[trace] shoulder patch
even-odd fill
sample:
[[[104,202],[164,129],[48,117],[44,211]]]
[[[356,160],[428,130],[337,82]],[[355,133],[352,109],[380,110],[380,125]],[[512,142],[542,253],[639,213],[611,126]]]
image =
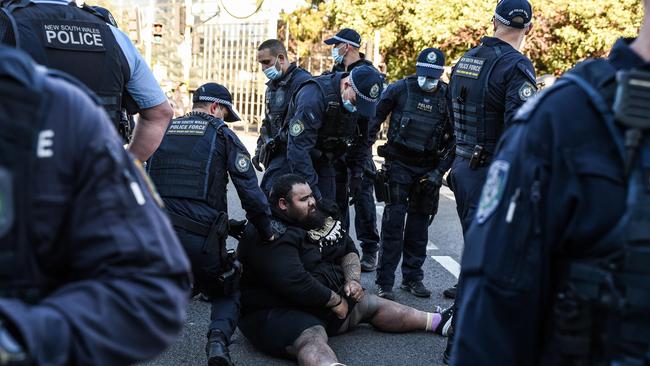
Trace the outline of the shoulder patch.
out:
[[[525,81],[521,86],[518,93],[521,100],[525,102],[526,101],[535,95],[536,91],[536,90],[535,86],[530,83],[531,82]]]
[[[304,124],[300,119],[293,121],[289,129],[289,132],[291,136],[296,137],[300,135],[304,130]]]
[[[504,160],[496,160],[491,165],[487,174],[486,182],[483,187],[476,217],[479,224],[483,224],[494,212],[497,208],[502,198],[506,186],[510,164],[510,163]]]
[[[239,172],[243,173],[247,172],[250,168],[251,164],[250,158],[245,154],[238,152],[236,157],[235,164],[236,168]]]

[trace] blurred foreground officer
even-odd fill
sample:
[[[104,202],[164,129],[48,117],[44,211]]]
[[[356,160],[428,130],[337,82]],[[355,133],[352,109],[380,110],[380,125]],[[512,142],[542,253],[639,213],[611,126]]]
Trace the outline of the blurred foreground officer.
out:
[[[646,0],[645,26],[636,40],[620,39],[614,46],[608,58],[584,62],[568,73],[553,86],[520,108],[513,125],[502,138],[499,150],[490,168],[475,218],[466,236],[455,350],[451,362],[457,365],[649,365],[650,359],[650,160],[650,0]]]
[[[133,132],[133,137],[128,150],[142,161],[147,160],[159,145],[173,113],[165,96],[147,65],[127,36],[114,25],[114,19],[102,9],[95,9],[85,5],[81,8],[69,0],[0,0],[4,11],[0,13],[0,42],[14,45],[30,54],[36,62],[51,68],[64,71],[81,81],[96,94],[116,127],[120,130],[126,122],[122,115],[123,107],[130,114],[139,113],[139,119]]]
[[[224,87],[215,83],[209,83],[197,88],[193,98],[193,110],[184,116],[173,120],[160,147],[150,160],[149,172],[164,201],[170,218],[192,264],[195,291],[200,291],[209,298],[212,304],[211,321],[206,349],[209,365],[231,365],[228,345],[237,325],[239,314],[239,292],[238,285],[241,268],[233,253],[226,250],[226,240],[228,235],[227,192],[228,176],[232,179],[247,217],[261,234],[262,238],[269,240],[272,235],[268,202],[261,190],[247,150],[231,129],[223,121],[232,122],[240,120],[233,110],[231,93]]]
[[[401,288],[419,297],[429,297],[432,293],[422,284],[423,274],[422,266],[426,258],[426,248],[428,241],[428,227],[437,212],[440,186],[444,175],[453,161],[453,135],[447,98],[447,85],[439,79],[444,71],[445,55],[436,48],[427,48],[419,54],[416,65],[416,75],[400,80],[389,86],[383,94],[378,105],[376,115],[372,122],[371,136],[376,136],[382,122],[391,114],[388,132],[388,143],[378,148],[378,154],[385,158],[385,170],[378,175],[378,198],[386,201],[381,230],[381,252],[377,274],[378,296],[394,300],[393,288],[396,268],[403,254],[402,268],[403,280]]]
[[[292,62],[289,62],[287,51],[282,43],[274,38],[263,42],[258,48],[257,59],[268,79],[265,100],[265,118],[262,123],[256,153],[252,160],[255,168],[262,172],[261,163],[265,169],[272,172],[264,177],[275,177],[289,172],[290,170],[282,156],[286,156],[286,134],[282,134],[281,130],[284,125],[291,98],[300,85],[311,77],[309,73]],[[263,178],[261,184],[262,190],[268,195],[273,182]]]
[[[123,148],[103,109],[78,88],[34,65],[24,54],[0,45],[0,365],[125,365],[153,358],[175,339],[183,324],[189,289],[189,263],[167,219],[156,203],[144,180],[142,170],[137,168]]]
[[[376,171],[372,156],[372,147],[358,142],[354,144],[353,149],[365,149],[361,155],[352,152],[347,164],[356,166],[360,165],[364,168],[355,172],[350,172],[349,183],[349,189],[355,209],[355,229],[357,238],[361,243],[362,252],[361,265],[362,271],[372,271],[376,269],[379,235],[377,227],[377,218],[374,194],[373,179],[376,175]],[[356,67],[364,65],[374,68],[373,63],[365,59],[365,54],[359,52],[361,37],[356,31],[345,27],[334,36],[324,41],[325,44],[333,46],[332,56],[334,61],[333,72],[349,72]],[[369,118],[358,117],[359,124],[362,129],[368,129]],[[360,139],[367,139],[368,134],[361,130]],[[358,162],[350,162],[352,158],[363,159]],[[342,58],[337,55],[344,54]]]
[[[495,151],[496,145],[502,133],[511,122],[517,109],[536,92],[536,81],[534,69],[530,60],[519,51],[524,43],[525,37],[532,28],[532,8],[527,0],[501,0],[497,5],[493,19],[494,37],[482,37],[481,44],[464,54],[455,66],[450,81],[450,96],[453,107],[453,116],[455,124],[456,154],[449,178],[450,186],[454,193],[457,205],[457,209],[464,233],[476,210],[481,188],[485,180],[488,166]],[[457,291],[453,288],[445,291],[446,296],[454,298]]]

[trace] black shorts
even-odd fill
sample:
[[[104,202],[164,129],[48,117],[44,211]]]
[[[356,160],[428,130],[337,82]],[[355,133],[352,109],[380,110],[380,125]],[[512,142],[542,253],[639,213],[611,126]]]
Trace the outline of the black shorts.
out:
[[[295,308],[275,308],[266,310],[262,310],[247,314],[240,319],[238,326],[242,332],[254,346],[269,354],[277,357],[292,358],[285,348],[291,346],[304,330],[319,325],[325,328],[329,336],[336,335],[346,319],[339,319],[331,310],[325,309],[321,311],[302,311]],[[348,316],[356,304],[350,300]]]

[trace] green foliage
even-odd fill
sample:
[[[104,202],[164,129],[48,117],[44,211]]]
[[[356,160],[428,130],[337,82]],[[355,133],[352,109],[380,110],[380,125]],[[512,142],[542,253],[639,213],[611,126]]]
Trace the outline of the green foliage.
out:
[[[470,48],[478,44],[482,36],[493,34],[491,19],[496,1],[492,0],[452,1],[445,0],[335,0],[324,2],[312,2],[312,5],[283,16],[292,39],[290,48],[301,57],[329,52],[322,44],[323,39],[345,26],[357,30],[365,41],[373,40],[375,30],[379,30],[381,39],[380,53],[386,66],[389,79],[394,80],[414,72],[415,59],[420,50],[427,47],[439,47],[447,56],[447,65],[451,64]],[[534,26],[523,51],[533,60],[538,74],[550,73],[560,74],[582,59],[605,55],[616,39],[621,36],[629,37],[636,34],[641,24],[643,13],[640,0],[552,0],[534,1]]]

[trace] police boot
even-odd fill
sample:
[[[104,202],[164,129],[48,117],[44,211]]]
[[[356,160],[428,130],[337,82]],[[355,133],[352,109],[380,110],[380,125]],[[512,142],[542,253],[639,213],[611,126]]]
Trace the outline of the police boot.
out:
[[[227,340],[223,333],[217,330],[213,330],[209,332],[208,338],[208,342],[206,345],[206,353],[208,362],[208,366],[233,366],[230,356],[227,344],[228,344]]]
[[[365,253],[364,251],[361,261],[360,260],[361,271],[366,272],[368,272],[375,271],[377,266],[377,252],[371,253]]]

